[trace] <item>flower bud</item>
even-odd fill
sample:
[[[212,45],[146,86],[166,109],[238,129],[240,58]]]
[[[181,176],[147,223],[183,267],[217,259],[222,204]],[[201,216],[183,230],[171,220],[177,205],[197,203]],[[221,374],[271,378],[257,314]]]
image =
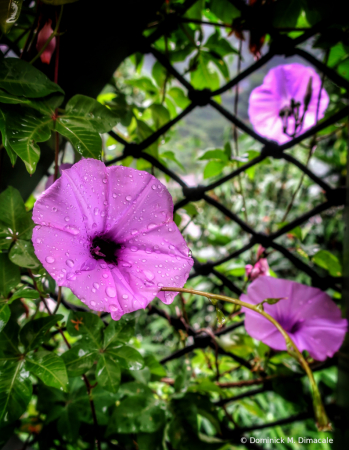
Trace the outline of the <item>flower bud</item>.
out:
[[[39,31],[37,41],[36,48],[38,52],[39,52],[53,33],[52,24],[52,20],[48,19],[43,28]],[[51,58],[56,46],[56,37],[53,38],[49,43],[43,52],[40,56],[41,60],[44,64],[50,64]]]

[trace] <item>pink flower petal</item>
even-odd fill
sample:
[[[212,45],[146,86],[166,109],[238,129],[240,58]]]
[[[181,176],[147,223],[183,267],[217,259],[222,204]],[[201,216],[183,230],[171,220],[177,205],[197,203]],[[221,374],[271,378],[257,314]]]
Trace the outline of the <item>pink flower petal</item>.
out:
[[[304,98],[306,94],[309,80],[312,79],[312,93],[309,105],[305,114],[302,128],[297,131],[297,136],[316,124],[316,114],[321,86],[321,81],[320,77],[312,67],[307,67],[297,63],[292,64],[283,65],[272,68],[265,77],[262,85],[256,88],[251,92],[248,111],[250,120],[255,130],[262,136],[276,141],[280,144],[287,142],[291,139],[283,130],[283,125],[281,117],[279,116],[280,110],[290,105],[291,98],[300,103],[300,116],[302,116],[304,111]],[[322,88],[319,106],[318,120],[323,117],[329,103],[329,97],[325,89]],[[287,130],[289,134],[293,132],[295,122],[294,117],[289,117]]]
[[[264,310],[277,320],[295,342],[300,351],[306,350],[315,359],[321,361],[334,354],[341,347],[347,328],[347,321],[341,318],[341,314],[339,309],[328,295],[319,289],[307,286],[288,280],[277,279],[270,277],[259,277],[249,286],[247,295],[243,294],[240,299],[251,304],[257,304],[268,298],[278,298],[287,297],[274,305],[264,304]],[[260,340],[272,348],[279,350],[286,350],[285,341],[272,323],[253,311],[243,308],[245,315],[245,325],[247,333],[256,339]]]
[[[117,320],[125,313],[146,307],[156,295],[165,303],[171,303],[176,293],[159,292],[162,286],[182,287],[188,278],[193,262],[186,244],[173,220],[173,205],[171,197],[166,188],[152,175],[129,168],[118,166],[107,169],[101,161],[85,159],[64,171],[62,175],[37,201],[34,207],[33,219],[38,226],[34,230],[33,241],[36,254],[52,277],[61,285],[69,287],[73,293],[93,310],[110,312],[113,319]]]

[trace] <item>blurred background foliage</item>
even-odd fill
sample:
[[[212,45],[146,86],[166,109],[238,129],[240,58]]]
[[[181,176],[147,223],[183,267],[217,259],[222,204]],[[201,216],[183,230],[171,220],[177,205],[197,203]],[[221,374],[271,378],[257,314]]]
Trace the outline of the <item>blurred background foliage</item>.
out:
[[[141,143],[191,105],[186,87],[155,57],[159,52],[195,89],[215,91],[266,54],[273,43],[279,43],[281,51],[231,89],[215,95],[213,99],[248,125],[248,98],[253,88],[261,84],[270,67],[293,62],[310,65],[298,56],[282,56],[285,36],[294,39],[315,28],[300,46],[349,81],[349,31],[342,1],[288,0],[204,0],[130,1],[116,7],[112,1],[100,6],[91,1],[57,0],[33,1],[1,0],[0,110],[1,150],[0,239],[0,445],[5,449],[81,449],[96,448],[128,450],[226,450],[238,448],[301,449],[296,437],[333,438],[331,433],[318,433],[312,415],[309,388],[300,368],[286,352],[276,352],[245,334],[242,315],[230,305],[211,305],[208,300],[190,295],[179,295],[168,307],[155,300],[147,310],[130,314],[118,323],[84,310],[82,303],[65,287],[61,294],[34,254],[31,242],[31,209],[54,170],[55,149],[59,163],[74,163],[84,156],[149,171],[167,185],[176,203],[183,198],[181,186],[160,168],[169,168],[190,186],[209,185],[261,154],[262,144],[241,131],[209,105],[193,109],[143,150],[143,155],[124,152],[124,143]],[[282,159],[268,158],[207,193],[260,233],[272,233],[326,200],[324,191],[295,166]],[[228,256],[250,242],[248,233],[201,198],[176,209],[175,219],[198,263],[223,260],[208,277],[205,272],[188,281],[188,287],[233,295],[227,280],[242,290],[246,289],[245,265],[256,263],[257,245],[232,259]],[[342,308],[341,290],[344,226],[342,205],[328,208],[278,238],[277,242],[332,284],[328,292]],[[334,188],[346,186],[348,129],[345,117],[292,148],[290,153]],[[321,364],[308,359],[315,372],[326,407],[335,427],[342,427],[336,403],[337,356]],[[313,279],[274,249],[266,250],[272,275],[311,285]],[[47,18],[52,18],[58,44],[50,65],[43,64],[38,57],[35,37]],[[321,73],[330,101],[325,120],[347,105],[347,91]],[[264,439],[294,437],[294,443],[241,443],[242,436]],[[329,443],[306,444],[311,449],[330,449]],[[49,316],[44,304],[58,315]],[[58,148],[53,136],[59,132]]]

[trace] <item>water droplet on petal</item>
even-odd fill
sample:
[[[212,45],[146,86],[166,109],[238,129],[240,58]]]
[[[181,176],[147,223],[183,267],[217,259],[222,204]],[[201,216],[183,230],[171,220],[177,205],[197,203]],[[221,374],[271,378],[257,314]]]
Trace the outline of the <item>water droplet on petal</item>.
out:
[[[95,305],[96,307],[96,302],[92,301],[91,300],[90,305],[94,307]]]
[[[98,283],[93,283],[93,285],[95,289],[99,289],[99,287],[100,287]]]
[[[92,228],[95,228],[93,229],[97,228],[97,224],[95,222],[92,224]]]
[[[118,308],[119,309],[116,305],[112,304],[110,306],[109,304],[110,311],[116,312],[117,310],[118,312]]]
[[[67,222],[71,219],[67,216],[65,218],[66,223]]]
[[[144,275],[145,275],[148,280],[153,280],[155,275],[150,271],[148,270],[143,270]]]
[[[49,256],[48,255],[45,259],[47,263],[52,264],[55,260],[53,257]]]
[[[157,187],[154,183],[152,186],[153,191],[154,190],[158,189],[157,188]]]
[[[116,289],[112,287],[107,287],[106,289],[106,293],[108,297],[114,298],[116,295]]]
[[[116,193],[112,193],[114,194],[112,195],[114,199],[118,196],[117,195]]]
[[[66,265],[69,267],[73,267],[74,265],[74,261],[70,259],[66,260]]]
[[[94,214],[96,217],[99,213],[99,210],[96,206],[96,208],[94,208]]]
[[[102,276],[104,277],[102,278],[106,278],[104,279],[108,278],[109,274],[108,276],[108,273],[104,273]]]
[[[124,299],[128,299],[128,295],[127,294],[123,294],[122,297]]]
[[[57,208],[55,207],[53,207],[52,210],[53,212],[57,212]]]
[[[105,184],[107,183],[107,178],[105,178],[101,181]]]
[[[124,262],[123,264],[122,262],[122,267],[124,267],[128,268],[132,267],[132,265],[126,262]]]
[[[68,273],[66,277],[67,279],[68,280],[75,280],[76,278],[76,274],[73,272],[69,273]]]
[[[156,224],[152,223],[147,226],[147,227],[149,230],[155,228],[156,226]]]
[[[138,247],[134,246],[133,246],[129,249],[133,252],[136,252],[138,249]]]
[[[72,225],[66,225],[65,228],[68,232],[74,235],[78,235],[80,232],[80,230],[76,227]]]
[[[132,199],[132,197],[131,196],[127,196],[125,197],[127,201],[131,201]]]
[[[145,286],[149,287],[153,287],[154,285],[155,284],[151,281],[145,280],[144,283]]]
[[[36,239],[36,243],[40,243],[38,244],[42,243],[42,240],[38,238]]]

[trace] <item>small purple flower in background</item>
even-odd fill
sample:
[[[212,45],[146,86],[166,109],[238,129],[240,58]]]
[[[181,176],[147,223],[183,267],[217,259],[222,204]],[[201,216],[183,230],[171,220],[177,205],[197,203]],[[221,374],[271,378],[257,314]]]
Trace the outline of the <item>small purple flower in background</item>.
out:
[[[62,163],[59,167],[59,171],[61,176],[63,171],[64,170],[69,169],[74,164],[67,163]],[[45,186],[45,190],[47,190],[54,182],[54,175],[50,175],[47,180]]]
[[[305,131],[315,125],[317,120],[322,118],[329,103],[329,96],[323,87],[321,91],[320,102],[319,97],[321,86],[321,79],[314,69],[297,63],[281,65],[271,69],[265,77],[262,85],[252,90],[249,100],[249,118],[255,130],[262,136],[282,144]]]
[[[159,292],[162,286],[183,287],[193,264],[187,245],[173,220],[173,202],[168,190],[153,176],[145,172],[126,167],[118,166],[107,168],[100,160],[84,159],[62,172],[62,176],[38,199],[34,206],[33,219],[37,225],[32,235],[36,255],[59,286],[65,286],[71,289],[76,296],[93,310],[110,312],[113,319],[118,320],[124,314],[146,307],[155,296],[167,304],[171,303],[176,294],[172,292]]]
[[[241,300],[255,305],[268,298],[284,298],[274,305],[264,304],[264,310],[279,322],[297,346],[300,351],[308,351],[311,357],[317,360],[322,361],[331,356],[338,351],[344,339],[347,329],[347,320],[341,318],[340,310],[328,295],[319,289],[300,284],[292,281],[267,277],[260,277],[250,284],[247,291],[247,295],[243,294]],[[285,340],[273,324],[259,314],[246,308],[241,308],[245,313],[245,329],[250,336],[263,342],[272,348],[278,350],[286,350]]]
[[[255,265],[253,267],[250,263],[245,266],[246,275],[248,279],[252,281],[259,277],[260,276],[268,276],[270,275],[268,262],[266,258],[262,258],[262,256],[265,250],[265,248],[261,246],[259,246],[257,253],[257,261]]]

